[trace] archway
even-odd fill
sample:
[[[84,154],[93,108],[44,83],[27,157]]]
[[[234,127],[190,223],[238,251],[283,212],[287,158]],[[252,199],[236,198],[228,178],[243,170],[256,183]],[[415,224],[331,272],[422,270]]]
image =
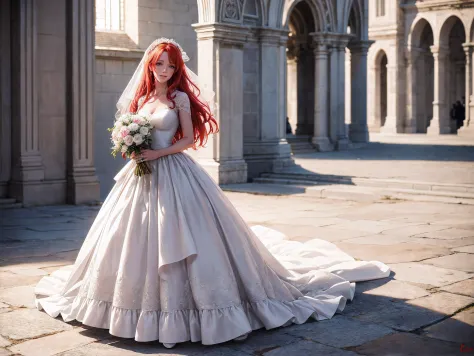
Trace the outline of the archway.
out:
[[[306,1],[301,1],[292,10],[290,14],[288,26],[290,31],[287,46],[287,99],[288,117],[291,128],[291,134],[302,136],[308,141],[313,132],[314,124],[314,92],[315,88],[314,75],[314,63],[312,49],[312,39],[309,34],[315,31],[315,22],[312,9]]]
[[[412,82],[409,82],[408,93],[411,111],[408,115],[409,119],[407,131],[415,133],[426,133],[433,115],[434,87],[434,60],[431,48],[434,44],[434,38],[432,28],[428,21],[424,19],[420,19],[416,24],[411,34],[409,66],[408,70],[410,78]]]
[[[387,89],[388,75],[387,71],[388,59],[386,54],[384,50],[380,50],[376,57],[375,62],[375,101],[375,120],[379,127],[384,127],[387,115]]]
[[[464,124],[465,113],[466,73],[466,58],[462,44],[466,42],[466,32],[462,22],[457,16],[451,16],[445,22],[441,28],[439,42],[440,51],[444,51],[445,55],[440,60],[444,59],[444,74],[440,68],[439,75],[444,75],[444,79],[445,87],[440,87],[439,100],[441,106],[440,115],[440,125],[444,126],[446,133],[456,133]],[[450,114],[452,106],[457,103],[462,106],[462,109],[456,111],[456,119],[451,121]]]

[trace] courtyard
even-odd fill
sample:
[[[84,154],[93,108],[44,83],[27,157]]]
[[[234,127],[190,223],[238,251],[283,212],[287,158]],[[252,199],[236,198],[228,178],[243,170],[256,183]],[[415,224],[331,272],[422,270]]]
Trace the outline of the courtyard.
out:
[[[262,225],[279,230],[293,240],[304,242],[314,237],[330,241],[357,259],[382,261],[390,266],[392,272],[389,278],[357,284],[355,296],[342,313],[329,320],[252,333],[245,342],[230,342],[213,346],[183,343],[168,351],[159,342],[139,343],[114,337],[105,330],[92,329],[75,322],[65,323],[59,318],[55,320],[35,309],[33,291],[38,280],[61,266],[73,263],[84,238],[100,206],[74,206],[62,205],[2,210],[0,225],[2,234],[0,256],[0,355],[124,356],[129,355],[266,355],[455,355],[461,352],[474,353],[474,206],[469,199],[453,202],[448,195],[438,199],[351,199],[351,195],[320,198],[301,189],[291,194],[269,194],[294,186],[254,182],[250,186],[272,186],[271,193],[226,192],[227,196],[250,225]],[[404,142],[404,137],[379,136],[373,138],[375,142],[349,151],[297,156],[293,173],[300,169],[317,174],[350,176],[354,179],[412,181],[465,186],[473,185],[473,144],[470,140],[450,136],[435,142],[425,136],[417,141]]]

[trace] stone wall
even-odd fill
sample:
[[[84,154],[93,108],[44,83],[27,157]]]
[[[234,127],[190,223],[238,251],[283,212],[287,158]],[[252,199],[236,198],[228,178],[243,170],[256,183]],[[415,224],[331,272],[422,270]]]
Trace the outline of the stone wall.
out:
[[[188,65],[193,71],[197,71],[197,45],[196,41],[197,37],[195,32],[191,25],[198,22],[197,0],[138,0],[138,47],[145,50],[153,40],[160,37],[173,38],[180,44],[187,53],[190,58]]]
[[[123,53],[116,51],[96,50],[96,54],[95,107],[95,115],[94,146],[97,175],[100,181],[101,193],[101,198],[105,198],[110,190],[114,183],[113,177],[126,162],[121,157],[113,158],[110,153],[111,151],[110,132],[106,129],[113,126],[116,109],[116,103],[122,92],[125,88],[141,58],[142,52],[137,51],[133,53]]]

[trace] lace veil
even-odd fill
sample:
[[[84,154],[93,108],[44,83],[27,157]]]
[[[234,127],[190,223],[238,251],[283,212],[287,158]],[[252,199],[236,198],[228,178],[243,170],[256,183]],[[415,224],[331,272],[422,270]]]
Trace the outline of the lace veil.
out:
[[[149,53],[157,47],[161,43],[171,43],[177,47],[181,52],[183,61],[185,62],[189,61],[189,57],[179,44],[172,39],[164,38],[159,38],[151,43],[145,52],[138,66],[133,75],[119,99],[116,105],[118,111],[114,117],[118,118],[129,111],[130,104],[134,98],[144,71],[144,64]],[[200,81],[198,75],[191,70],[186,64],[185,67],[186,72],[191,81],[199,88],[199,92],[195,92],[199,100],[208,105],[212,113],[215,109],[214,100],[215,93]],[[193,86],[190,87],[194,90]]]

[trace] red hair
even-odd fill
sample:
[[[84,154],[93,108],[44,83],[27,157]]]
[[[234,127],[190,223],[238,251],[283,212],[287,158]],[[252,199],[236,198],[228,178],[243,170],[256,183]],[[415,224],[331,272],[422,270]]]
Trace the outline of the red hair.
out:
[[[167,99],[173,103],[173,109],[177,106],[172,95],[177,90],[186,93],[190,102],[191,116],[193,127],[193,148],[196,149],[204,145],[207,141],[209,135],[218,132],[218,124],[212,114],[208,104],[198,99],[200,92],[198,87],[191,81],[186,72],[180,49],[172,43],[161,43],[150,52],[145,60],[144,67],[144,72],[137,90],[129,108],[129,112],[136,112],[140,109],[138,103],[140,98],[145,98],[140,108],[147,102],[155,88],[155,78],[153,74],[153,69],[163,52],[167,52],[169,60],[176,68],[172,76],[168,81],[168,87],[166,95]],[[184,136],[180,124],[173,139],[173,144]]]

